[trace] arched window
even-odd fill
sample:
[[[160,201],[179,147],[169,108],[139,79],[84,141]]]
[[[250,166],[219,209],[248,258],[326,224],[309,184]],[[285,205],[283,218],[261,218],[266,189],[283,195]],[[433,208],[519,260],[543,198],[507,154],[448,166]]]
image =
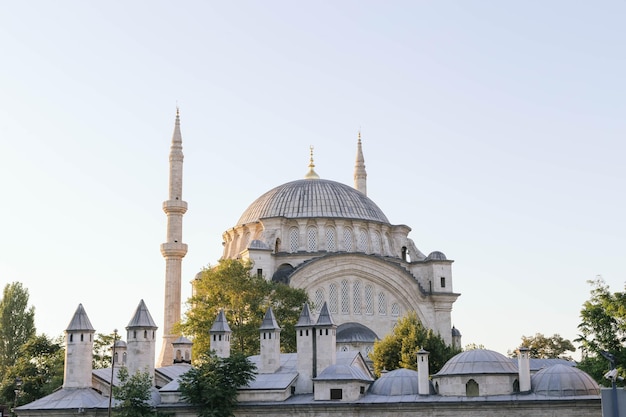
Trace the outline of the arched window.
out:
[[[317,245],[317,229],[314,227],[309,227],[307,230],[307,248],[308,252],[315,252],[318,250]]]
[[[368,250],[368,244],[367,231],[364,229],[360,229],[359,234],[358,245],[358,251],[361,252],[367,252]]]
[[[298,251],[299,245],[299,232],[298,228],[294,227],[290,229],[289,233],[290,251],[291,253],[295,253]]]
[[[387,313],[387,305],[386,300],[385,293],[381,292],[378,295],[378,311],[379,315],[386,315]]]
[[[315,292],[315,299],[314,303],[315,305],[315,309],[318,313],[320,311],[322,306],[324,302],[324,292],[322,288],[318,288]]]
[[[329,308],[331,313],[337,314],[338,312],[338,291],[337,286],[335,283],[331,283],[329,287]]]
[[[122,364],[124,365],[126,364],[127,352],[123,352],[122,357]]]
[[[335,229],[333,227],[329,227],[327,228],[326,229],[326,247],[328,252],[332,252],[336,251],[335,233]]]
[[[365,313],[369,315],[375,314],[374,313],[373,289],[371,285],[366,285],[365,288]]]
[[[380,233],[376,231],[374,234],[372,242],[372,252],[376,254],[380,254],[382,253],[381,248],[381,237]]]
[[[114,357],[113,362],[115,364],[119,364],[118,353],[119,352],[116,352]]]
[[[281,249],[280,244],[281,246],[281,242],[280,238],[277,238],[275,242],[275,248],[274,252],[277,253],[279,253]]]
[[[350,252],[353,250],[353,245],[352,241],[353,241],[352,237],[352,233],[351,229],[347,228],[343,229],[343,233],[344,247],[345,251]]]
[[[356,281],[354,282],[353,287],[353,313],[356,314],[361,314],[361,281]]]
[[[391,307],[391,314],[392,316],[397,317],[401,315],[400,307],[399,304],[394,302]]]
[[[466,396],[469,397],[474,397],[479,396],[479,385],[474,379],[470,379],[466,384]]]
[[[349,286],[348,281],[344,279],[344,280],[341,281],[341,313],[344,314],[349,314],[349,296],[348,292],[349,290]]]

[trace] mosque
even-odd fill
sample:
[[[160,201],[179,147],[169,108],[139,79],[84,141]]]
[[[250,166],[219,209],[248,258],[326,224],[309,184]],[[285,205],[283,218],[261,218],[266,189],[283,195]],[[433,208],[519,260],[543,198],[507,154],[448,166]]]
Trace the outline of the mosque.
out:
[[[367,197],[366,174],[361,139],[358,135],[353,187],[318,177],[312,153],[306,177],[273,188],[258,198],[245,210],[236,225],[223,233],[223,258],[251,260],[254,273],[307,291],[314,307],[304,306],[296,330],[297,352],[280,353],[280,325],[270,308],[259,330],[260,354],[249,358],[259,369],[254,381],[239,390],[237,416],[402,416],[406,415],[449,416],[542,416],[548,413],[552,416],[601,416],[600,389],[592,378],[569,364],[533,360],[522,347],[516,362],[494,351],[479,349],[462,352],[449,360],[437,374],[429,375],[428,352],[421,350],[416,357],[418,371],[397,369],[375,379],[367,363],[374,341],[390,333],[399,317],[413,310],[424,325],[438,333],[449,344],[461,347],[461,333],[451,325],[452,306],[459,295],[453,291],[451,263],[441,251],[423,254],[409,237],[410,227],[391,224],[379,207]],[[157,361],[156,352],[158,327],[142,299],[126,327],[126,339],[115,342],[112,368],[92,370],[93,338],[95,331],[83,306],[79,305],[66,330],[64,385],[53,394],[15,409],[17,416],[107,415],[111,403],[111,385],[118,385],[117,371],[125,366],[130,374],[144,370],[154,377],[151,404],[158,410],[177,416],[196,416],[193,408],[180,399],[179,377],[190,369],[192,341],[175,333],[175,323],[181,319],[181,265],[188,248],[182,240],[182,223],[188,204],[182,199],[183,161],[180,115],[177,109],[170,153],[169,198],[162,205],[167,218],[167,241],[160,246],[166,263],[162,346]],[[230,356],[230,329],[226,316],[221,311],[210,331],[213,350],[222,357]]]

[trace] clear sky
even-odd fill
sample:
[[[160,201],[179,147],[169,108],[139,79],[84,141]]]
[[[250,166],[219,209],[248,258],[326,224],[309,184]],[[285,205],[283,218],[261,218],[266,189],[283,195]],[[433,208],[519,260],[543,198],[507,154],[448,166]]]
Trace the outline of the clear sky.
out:
[[[167,199],[168,157],[176,106],[180,106],[185,161],[183,199],[189,203],[182,240],[190,246],[183,263],[184,299],[191,295],[188,283],[203,266],[216,263],[221,255],[221,233],[233,226],[247,206],[265,191],[306,174],[310,145],[314,145],[316,169],[321,177],[352,185],[357,133],[361,129],[368,176],[368,194],[395,224],[408,224],[417,247],[426,254],[438,249],[453,260],[453,289],[462,294],[453,309],[453,322],[463,335],[463,344],[476,343],[503,353],[518,346],[522,335],[557,333],[575,339],[581,306],[590,296],[587,281],[601,274],[614,292],[624,289],[626,239],[625,146],[626,130],[626,4],[622,1],[343,1],[164,2],[13,1],[0,3],[0,285],[19,280],[29,289],[39,331],[55,336],[62,333],[80,302],[99,333],[126,327],[140,299],[144,299],[158,325],[163,323],[164,262],[158,246],[165,241],[166,218],[160,206]]]

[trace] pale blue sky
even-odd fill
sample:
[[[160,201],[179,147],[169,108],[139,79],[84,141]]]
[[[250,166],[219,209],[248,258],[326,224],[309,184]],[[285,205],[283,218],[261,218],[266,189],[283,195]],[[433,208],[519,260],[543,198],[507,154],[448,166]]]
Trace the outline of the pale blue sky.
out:
[[[81,302],[99,333],[125,328],[141,298],[162,326],[164,263],[158,245],[164,241],[166,220],[160,205],[167,197],[168,155],[176,104],[180,105],[185,158],[183,199],[189,203],[183,239],[190,247],[183,266],[184,296],[196,271],[221,257],[221,233],[233,226],[247,206],[266,190],[305,175],[310,144],[315,146],[316,169],[321,177],[352,184],[357,132],[361,129],[368,176],[368,193],[393,223],[410,225],[412,237],[421,252],[442,251],[454,261],[453,286],[461,295],[453,310],[453,321],[463,334],[463,344],[476,343],[504,353],[519,344],[521,336],[540,332],[575,339],[581,305],[589,296],[588,281],[600,273],[616,292],[624,287],[626,242],[625,139],[626,129],[626,4],[622,1],[453,1],[179,2],[149,1],[121,2],[33,1],[0,3],[0,176],[3,190],[0,208],[0,285],[19,280],[29,288],[39,331],[60,335]]]

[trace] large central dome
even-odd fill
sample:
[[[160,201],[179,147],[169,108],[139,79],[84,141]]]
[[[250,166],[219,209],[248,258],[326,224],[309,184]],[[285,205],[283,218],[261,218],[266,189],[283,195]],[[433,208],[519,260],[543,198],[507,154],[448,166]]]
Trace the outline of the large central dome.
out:
[[[355,219],[389,223],[388,219],[377,205],[364,194],[349,186],[334,181],[319,179],[301,179],[281,185],[265,193],[252,203],[241,216],[237,225],[241,225],[257,221],[264,218],[276,217],[295,218],[306,218],[319,217]]]

